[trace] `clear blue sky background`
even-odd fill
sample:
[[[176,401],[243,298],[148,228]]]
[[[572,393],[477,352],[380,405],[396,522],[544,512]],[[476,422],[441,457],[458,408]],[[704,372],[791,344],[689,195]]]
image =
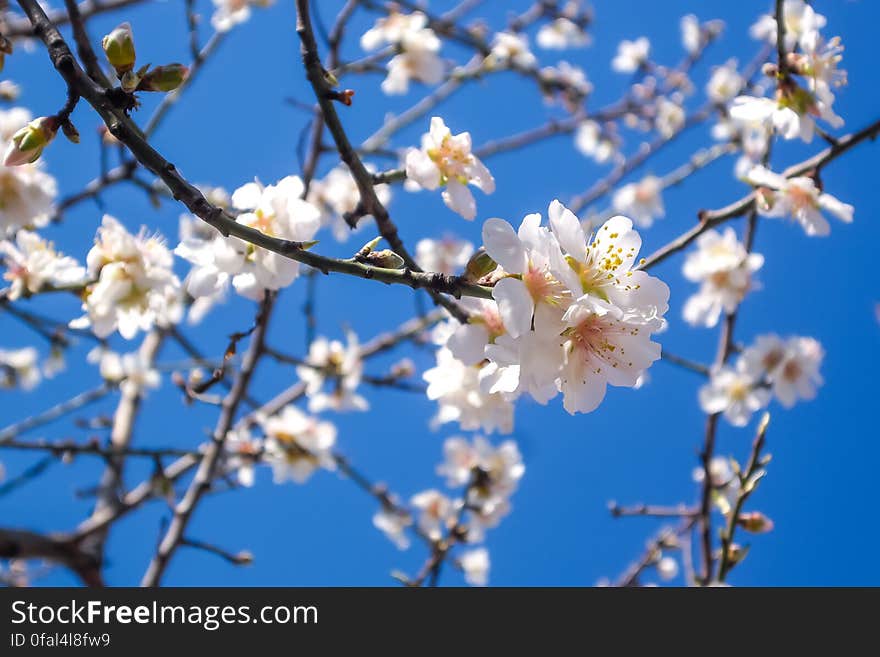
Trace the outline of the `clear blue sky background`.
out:
[[[768,476],[750,505],[776,520],[775,532],[752,538],[752,551],[730,580],[739,585],[880,584],[875,478],[880,457],[875,410],[880,333],[873,307],[880,298],[874,261],[879,232],[875,146],[866,144],[826,170],[826,190],[857,207],[854,225],[834,224],[830,239],[810,239],[793,224],[765,219],[758,229],[756,249],[768,258],[760,275],[765,287],[743,305],[736,338],[746,341],[765,331],[815,336],[827,349],[820,397],[786,412],[775,404],[768,446],[774,457]],[[651,383],[639,391],[611,389],[599,411],[571,418],[556,400],[545,408],[524,399],[517,407],[515,435],[528,466],[511,514],[488,537],[494,585],[590,585],[624,570],[659,525],[644,519],[611,520],[605,506],[609,500],[671,504],[695,499],[691,475],[705,420],[695,401],[700,378],[660,362],[651,369]],[[392,568],[415,573],[426,555],[421,545],[401,553],[370,524],[377,503],[334,473],[318,472],[306,486],[274,486],[265,470],[254,489],[208,498],[199,508],[188,534],[235,551],[248,548],[257,556],[254,566],[240,569],[200,552],[181,548],[167,573],[167,585],[387,585]],[[313,101],[300,67],[292,1],[281,0],[234,31],[160,130],[154,143],[192,181],[223,185],[231,190],[256,176],[268,183],[299,170],[296,146],[308,117],[284,100]],[[522,216],[582,191],[608,170],[574,152],[570,137],[561,137],[487,161],[499,185],[494,196],[478,195],[479,220],[471,225],[446,209],[438,195],[395,193],[391,212],[408,244],[449,231],[478,242],[481,220],[497,215],[518,223]],[[629,80],[610,72],[609,64],[620,39],[649,35],[657,62],[673,65],[682,57],[677,20],[686,12],[727,21],[726,35],[709,51],[708,63],[749,59],[758,46],[746,36],[747,27],[770,2],[616,0],[597,3],[593,47],[562,54],[540,51],[543,65],[564,58],[583,67],[596,87],[592,108],[617,99]],[[444,439],[459,432],[450,424],[435,433],[426,424],[436,407],[425,398],[403,392],[366,390],[373,412],[335,416],[341,448],[361,470],[405,496],[443,483],[434,473]],[[455,131],[470,130],[477,144],[541,124],[560,110],[543,106],[531,84],[505,73],[453,98],[437,111]],[[70,465],[55,464],[45,475],[0,499],[0,524],[48,531],[70,529],[90,512],[93,501],[76,494],[94,483],[101,463],[85,457]],[[842,34],[851,86],[841,92],[836,108],[854,130],[877,118],[875,43],[880,4],[867,0],[815,2],[828,19],[827,35]],[[366,339],[413,316],[412,291],[334,276],[319,279],[318,331],[336,338],[347,323]],[[733,161],[727,159],[666,194],[667,216],[642,235],[648,252],[693,224],[698,209],[724,206],[746,192],[731,176]],[[155,63],[187,59],[183,2],[172,0],[94,20],[90,27],[93,42],[124,18],[133,24],[140,58]],[[136,428],[138,445],[194,447],[215,421],[213,409],[181,406],[178,392],[169,386],[150,394]],[[157,501],[117,525],[109,545],[109,583],[134,585],[143,573],[170,510]],[[97,116],[82,106],[73,117],[84,138],[78,147],[59,138],[45,157],[64,194],[74,191],[98,174]],[[9,424],[100,380],[95,368],[81,364],[88,343],[71,353],[69,370],[29,394],[1,393],[0,424]],[[713,355],[717,331],[686,327],[680,309],[693,287],[680,276],[680,255],[655,270],[672,288],[669,331],[660,340],[671,351],[706,363]],[[24,86],[21,104],[46,115],[63,103],[64,87],[41,48],[29,55],[19,48],[3,74]],[[416,86],[408,96],[388,99],[378,92],[378,75],[347,81],[357,92],[353,108],[340,110],[354,141],[371,134],[386,113],[405,109],[425,90]],[[168,201],[156,212],[135,189],[118,188],[102,196],[104,207],[135,230],[142,222],[175,239],[180,208]],[[221,355],[227,333],[249,327],[253,307],[238,297],[189,334],[209,355]],[[84,259],[102,209],[86,202],[45,233],[67,252]],[[283,293],[269,342],[302,354],[304,285],[299,282]],[[707,135],[699,128],[668,149],[643,172],[662,174],[680,165]],[[294,371],[266,363],[258,371],[253,394],[264,399],[294,380]],[[745,458],[754,428],[735,429],[721,422],[719,452]],[[0,317],[0,348],[32,344],[35,339],[7,317]],[[791,143],[777,149],[774,163],[778,169],[822,148]],[[79,316],[76,300],[55,298],[32,305],[60,318]],[[64,421],[35,432],[34,437],[86,439],[88,433]],[[484,12],[495,27],[527,2],[488,2]],[[39,456],[5,452],[0,457],[13,477]],[[328,235],[318,250],[344,256],[361,243],[360,236],[341,248]],[[428,118],[398,136],[397,146],[416,143]],[[704,61],[694,72],[699,104],[709,67]],[[73,577],[57,569],[39,583],[70,584]],[[431,366],[431,351],[405,351],[423,368]],[[130,486],[149,472],[143,463],[127,472]],[[318,2],[328,23],[340,2]],[[145,120],[157,98],[146,98],[138,118]],[[460,575],[447,569],[443,584],[461,584]],[[360,55],[356,39],[349,39],[345,56]],[[464,62],[461,52],[447,45],[443,52]],[[378,374],[393,358],[367,366]],[[354,24],[361,33],[369,20],[362,14]],[[92,409],[110,413],[113,399]],[[171,345],[161,359],[181,357]],[[211,3],[198,1],[207,20]],[[453,4],[436,0],[434,12]]]

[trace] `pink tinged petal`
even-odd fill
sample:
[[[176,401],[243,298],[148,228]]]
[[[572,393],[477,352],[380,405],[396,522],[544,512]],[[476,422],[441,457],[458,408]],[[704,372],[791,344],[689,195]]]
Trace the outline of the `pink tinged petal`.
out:
[[[493,296],[498,305],[500,315],[505,327],[512,337],[516,338],[530,331],[534,309],[534,303],[524,283],[520,280],[512,278],[505,278],[497,282],[493,289]]]
[[[559,201],[554,199],[548,209],[549,222],[552,230],[560,244],[565,251],[579,260],[583,259],[586,247],[586,238],[583,228],[576,216]]]
[[[818,202],[820,206],[841,220],[847,223],[851,223],[854,218],[854,206],[842,202],[835,197],[823,192],[819,197]]]
[[[491,218],[484,223],[482,231],[482,239],[487,252],[507,273],[522,273],[526,271],[528,264],[527,256],[523,244],[509,223],[501,219]]]
[[[476,215],[476,203],[473,195],[467,187],[456,180],[449,180],[445,190],[442,193],[442,198],[447,206],[467,220],[473,220]]]

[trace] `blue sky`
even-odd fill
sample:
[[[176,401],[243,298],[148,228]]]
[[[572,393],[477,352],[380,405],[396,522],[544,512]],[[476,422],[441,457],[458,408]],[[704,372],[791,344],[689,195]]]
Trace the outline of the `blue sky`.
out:
[[[831,238],[809,238],[793,223],[765,219],[758,227],[756,249],[767,258],[759,277],[764,286],[743,304],[736,337],[745,342],[764,332],[814,336],[827,350],[820,396],[789,411],[773,404],[767,448],[774,456],[768,476],[749,505],[775,519],[775,532],[750,538],[752,550],[730,580],[739,585],[880,585],[874,481],[880,455],[874,410],[880,334],[873,307],[880,299],[872,258],[879,235],[875,145],[865,144],[825,170],[826,190],[857,208],[854,224],[833,223]],[[701,378],[658,361],[647,386],[638,391],[611,388],[599,411],[569,417],[558,399],[543,407],[524,399],[517,406],[515,434],[527,467],[511,513],[488,537],[494,585],[589,585],[622,572],[660,525],[649,519],[610,519],[606,502],[691,503],[697,492],[690,479],[705,422],[695,400]],[[274,486],[265,470],[255,488],[208,498],[199,508],[188,535],[234,550],[249,549],[257,557],[253,566],[239,569],[203,552],[180,549],[164,581],[171,585],[388,585],[392,568],[414,573],[426,557],[420,544],[401,553],[370,524],[377,503],[334,473],[318,472],[306,486]],[[161,128],[154,143],[191,181],[234,188],[256,177],[267,183],[299,171],[296,146],[309,117],[285,100],[313,101],[300,66],[292,1],[282,0],[233,31]],[[747,62],[758,47],[746,34],[748,26],[770,3],[681,0],[597,2],[593,47],[564,53],[538,52],[545,66],[563,58],[584,68],[596,89],[590,108],[617,99],[630,80],[609,70],[619,40],[648,35],[656,62],[674,65],[682,56],[677,22],[686,12],[727,21],[726,33],[692,74],[699,93],[688,104],[698,106],[710,66],[734,57]],[[576,153],[568,136],[487,160],[499,186],[494,196],[477,195],[479,218],[470,224],[445,208],[437,194],[396,192],[390,209],[407,244],[449,232],[478,242],[482,220],[497,215],[518,224],[522,216],[582,191],[608,171]],[[372,413],[331,416],[339,431],[339,447],[360,469],[404,497],[443,483],[434,473],[444,438],[462,433],[450,424],[433,433],[427,426],[434,404],[409,392],[366,390]],[[454,132],[469,130],[477,144],[539,125],[561,111],[541,103],[532,84],[505,73],[454,96],[437,110]],[[93,500],[77,494],[95,483],[101,463],[84,456],[70,465],[54,464],[44,476],[0,498],[0,524],[50,531],[70,529],[89,513]],[[843,36],[850,86],[840,93],[836,108],[852,130],[877,119],[875,38],[880,6],[867,0],[824,0],[813,4],[829,18],[825,34]],[[337,339],[348,324],[366,339],[413,316],[416,308],[411,290],[333,276],[318,280],[317,331]],[[748,191],[732,177],[733,160],[725,159],[665,194],[667,216],[642,234],[647,253],[692,225],[699,209],[724,206]],[[140,58],[157,63],[188,58],[183,3],[172,0],[124,11],[89,23],[93,42],[123,19],[132,22]],[[188,448],[198,444],[215,421],[213,409],[181,406],[178,392],[168,385],[150,395],[137,425],[137,444]],[[117,525],[109,544],[108,582],[120,586],[140,581],[169,509],[156,501]],[[83,137],[79,147],[58,139],[45,156],[64,196],[98,175],[97,115],[82,105],[73,117]],[[0,422],[4,426],[100,381],[94,368],[81,363],[89,345],[82,342],[69,356],[69,370],[29,394],[2,392]],[[654,270],[672,288],[669,329],[659,340],[671,352],[707,363],[714,354],[717,331],[689,328],[681,318],[681,305],[695,287],[682,278],[680,255]],[[23,86],[20,104],[46,115],[62,104],[64,87],[40,48],[8,57],[4,75]],[[369,136],[387,112],[399,112],[425,91],[416,85],[407,96],[389,99],[378,92],[379,75],[347,80],[356,91],[354,107],[339,109],[354,142]],[[102,195],[103,208],[135,229],[142,223],[175,238],[180,208],[169,201],[154,210],[134,188],[119,187]],[[250,326],[252,305],[237,297],[188,334],[209,356],[222,354],[228,333]],[[305,288],[300,280],[284,292],[268,340],[289,352],[302,353],[305,336],[301,310]],[[83,259],[103,210],[87,201],[45,234],[68,253]],[[641,171],[661,175],[683,163],[707,138],[706,128],[696,128]],[[265,399],[294,380],[293,369],[266,363],[259,370],[252,393]],[[721,422],[718,451],[745,459],[755,426],[737,429]],[[787,144],[775,150],[773,165],[778,170],[821,149],[820,143]],[[36,340],[8,317],[0,316],[0,348],[21,347]],[[32,306],[61,319],[79,316],[74,298],[32,301]],[[422,370],[432,364],[431,351],[403,349],[366,367],[375,374],[401,355],[411,356]],[[86,439],[90,434],[66,421],[35,431],[33,437]],[[489,3],[481,13],[496,27],[528,2]],[[316,250],[345,257],[372,235],[366,230],[341,247],[328,235]],[[0,457],[12,477],[40,457],[5,451]],[[415,144],[429,117],[398,135],[395,146]],[[41,584],[73,584],[69,575],[56,569]],[[149,473],[149,463],[128,470],[129,486]],[[145,121],[157,99],[147,97],[137,118]],[[358,57],[357,38],[349,38],[343,56]],[[327,22],[340,2],[319,2]],[[176,360],[181,354],[171,345],[162,352],[162,361]],[[441,583],[461,584],[460,575],[447,569]],[[362,12],[352,25],[363,32],[371,15]],[[444,53],[464,62],[462,51],[445,45]],[[112,398],[91,410],[111,412]],[[207,19],[211,3],[196,3]],[[434,12],[453,4],[434,0]]]

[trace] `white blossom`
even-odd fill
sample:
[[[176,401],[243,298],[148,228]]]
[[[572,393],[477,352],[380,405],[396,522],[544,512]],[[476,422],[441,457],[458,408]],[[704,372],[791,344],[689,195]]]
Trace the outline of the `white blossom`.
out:
[[[759,379],[765,378],[771,384],[773,393],[784,407],[791,408],[798,399],[810,400],[816,397],[816,388],[824,382],[819,372],[824,355],[824,351],[820,343],[813,338],[796,336],[783,340],[773,333],[756,337],[753,344],[746,348],[741,356],[745,368]]]
[[[669,581],[675,578],[678,574],[679,570],[678,561],[674,558],[670,556],[664,556],[657,562],[656,569],[658,574],[661,579],[665,581]]]
[[[770,393],[740,362],[735,368],[726,365],[711,371],[709,382],[700,388],[699,395],[700,406],[705,413],[712,414],[723,413],[724,417],[734,426],[743,427],[748,423],[753,413],[765,407],[769,401]]]
[[[449,523],[454,521],[455,515],[455,507],[452,501],[446,495],[435,489],[428,489],[412,497],[411,502],[412,506],[420,511],[418,522],[418,527],[421,532],[433,540],[439,540],[442,536],[442,531]]]
[[[38,362],[39,355],[36,349],[32,347],[9,350],[0,348],[0,388],[12,388],[19,385],[23,390],[30,390],[38,384],[41,378]]]
[[[105,214],[93,246],[86,257],[89,277],[95,282],[87,286],[83,294],[84,316],[69,323],[74,328],[91,328],[97,337],[105,338],[117,329],[125,339],[132,339],[139,330],[148,331],[155,325],[168,326],[179,321],[182,310],[179,281],[172,271],[173,258],[160,235],[147,235],[145,228],[133,236],[117,219]]]
[[[798,138],[808,143],[812,140],[816,129],[815,122],[816,117],[823,119],[834,128],[843,126],[843,120],[830,109],[833,98],[830,94],[814,95],[799,87],[789,91],[779,91],[776,99],[748,96],[739,96],[733,99],[729,112],[730,117],[737,122],[748,125],[759,125],[771,128],[786,140]]]
[[[764,260],[762,255],[748,252],[738,240],[733,228],[729,227],[722,233],[712,230],[706,231],[697,240],[697,249],[689,254],[683,266],[683,273],[686,279],[700,284],[700,289],[690,297],[684,305],[683,314],[687,322],[693,325],[711,327],[716,325],[722,312],[733,313],[749,291],[755,288],[753,274],[762,267]]]
[[[489,551],[485,548],[477,548],[466,551],[459,557],[458,562],[464,573],[465,579],[467,583],[473,586],[486,586],[488,583],[488,578],[490,567]]]
[[[236,25],[247,21],[250,17],[251,11],[251,7],[267,7],[273,4],[273,0],[212,0],[215,7],[215,10],[211,18],[211,24],[218,32],[226,32]]]
[[[486,63],[490,68],[508,66],[520,69],[531,70],[536,66],[537,60],[529,48],[528,37],[523,34],[517,34],[503,31],[495,34],[490,53],[487,57]]]
[[[399,51],[387,64],[387,75],[381,86],[383,92],[390,95],[407,93],[411,78],[426,84],[437,84],[442,80],[444,73],[444,65],[438,54],[441,44],[434,31],[426,27],[427,17],[421,12],[405,14],[392,10],[387,17],[379,18],[374,26],[361,37],[361,47],[369,51],[387,44],[396,46]]]
[[[823,15],[819,14],[804,0],[784,0],[783,11],[783,20],[785,28],[785,36],[784,43],[786,50],[791,51],[798,44],[806,50],[811,49],[819,36],[819,30],[825,26],[827,20]],[[750,34],[752,38],[774,44],[777,40],[777,27],[775,16],[768,14],[764,14],[750,27]]]
[[[632,73],[636,71],[648,61],[650,50],[650,41],[645,37],[640,37],[634,41],[624,40],[619,43],[617,54],[611,64],[613,70],[620,73]]]
[[[575,144],[578,150],[585,155],[592,158],[598,163],[605,163],[617,154],[620,141],[612,124],[604,129],[596,122],[591,120],[585,120],[579,124],[575,133]]]
[[[804,176],[788,178],[760,166],[756,166],[748,174],[748,182],[760,186],[757,204],[759,214],[770,217],[791,217],[801,224],[808,236],[826,236],[830,234],[830,225],[823,215],[823,211],[827,212],[846,223],[852,223],[854,216],[854,206],[842,202],[832,195],[820,191],[812,178]]]
[[[374,526],[385,534],[387,538],[401,550],[406,550],[410,545],[410,541],[406,533],[407,527],[411,525],[412,521],[410,517],[396,508],[392,508],[384,506],[373,516],[373,522]]]
[[[543,49],[554,50],[561,50],[584,47],[590,45],[590,37],[579,24],[565,17],[560,17],[541,26],[536,37],[537,44]]]
[[[261,426],[266,436],[265,451],[265,460],[272,466],[274,483],[282,483],[288,479],[300,484],[305,483],[317,469],[335,470],[336,464],[332,451],[336,441],[336,428],[333,424],[308,416],[293,405],[286,405],[279,414],[261,420]]]
[[[56,251],[53,244],[42,239],[38,234],[21,229],[17,234],[14,243],[8,240],[0,242],[0,257],[6,269],[3,278],[11,283],[7,293],[8,299],[13,301],[23,296],[37,293],[47,286],[53,288],[72,286],[85,283],[86,277],[85,269],[73,258]]]
[[[474,252],[474,245],[468,241],[449,237],[444,237],[438,240],[427,238],[420,240],[416,245],[415,259],[420,268],[428,272],[433,272],[451,275],[459,273],[464,269]]]
[[[255,482],[255,466],[260,459],[263,448],[263,442],[259,439],[253,437],[247,428],[243,427],[234,429],[228,432],[224,444],[224,452],[223,465],[226,472],[234,473],[239,483],[246,487],[252,487]]]
[[[684,109],[678,102],[666,97],[661,97],[656,104],[655,128],[664,138],[669,138],[681,130],[685,123],[686,114]]]
[[[140,352],[135,352],[120,354],[100,346],[90,351],[87,357],[88,362],[98,364],[100,373],[103,379],[120,385],[122,392],[130,396],[143,395],[146,388],[155,389],[159,387],[161,379],[159,373]]]
[[[721,104],[725,103],[737,95],[744,85],[744,80],[738,71],[738,61],[735,59],[730,59],[724,64],[714,68],[706,86],[706,93],[709,99],[714,103]]]
[[[484,391],[481,382],[484,368],[478,365],[467,365],[454,357],[448,348],[439,348],[436,355],[436,366],[424,372],[423,379],[428,383],[427,398],[438,403],[438,410],[431,422],[433,429],[449,422],[457,422],[462,429],[467,430],[499,431],[503,433],[510,433],[513,429],[513,404],[502,395]]]
[[[440,187],[444,187],[442,196],[446,205],[466,219],[471,220],[476,217],[476,201],[467,187],[470,183],[488,195],[495,191],[495,182],[490,172],[478,158],[471,153],[472,146],[470,133],[466,132],[453,135],[441,117],[432,117],[430,125],[430,131],[423,135],[421,149],[412,148],[407,152],[405,165],[407,177],[424,189],[435,190]]]
[[[317,413],[330,409],[337,411],[368,411],[369,403],[356,392],[361,380],[363,365],[360,354],[360,347],[356,334],[350,330],[347,335],[347,345],[319,336],[311,343],[306,363],[296,368],[297,374],[306,385],[306,393],[309,399],[308,405],[310,412]],[[325,384],[329,384],[329,391],[325,391]]]
[[[689,14],[682,17],[680,21],[680,25],[682,44],[683,48],[689,55],[693,55],[697,53],[701,47],[703,38],[702,33],[702,29],[698,18],[694,14]]]
[[[612,206],[616,212],[629,217],[641,228],[647,228],[651,226],[654,220],[665,216],[665,210],[662,197],[662,182],[658,177],[650,175],[637,182],[625,185],[615,192],[612,198]]]

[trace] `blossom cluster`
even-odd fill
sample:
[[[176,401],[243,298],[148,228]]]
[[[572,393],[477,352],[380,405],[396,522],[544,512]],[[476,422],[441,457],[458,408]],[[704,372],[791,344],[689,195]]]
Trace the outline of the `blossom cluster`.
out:
[[[437,366],[424,374],[429,384],[428,396],[440,402],[438,421],[458,420],[465,427],[480,424],[485,431],[510,429],[510,408],[506,405],[525,393],[544,405],[562,391],[564,407],[569,413],[590,412],[601,403],[608,385],[634,387],[645,370],[661,355],[659,345],[651,341],[651,335],[664,328],[669,295],[668,286],[635,267],[641,240],[630,219],[618,216],[609,220],[589,239],[577,218],[557,200],[549,206],[549,227],[543,226],[540,213],[526,216],[517,231],[503,219],[489,219],[483,226],[484,249],[499,267],[494,273],[493,302],[482,302],[467,324],[446,331],[437,355]]]
[[[818,386],[824,383],[819,370],[825,354],[820,342],[810,337],[795,336],[784,339],[774,334],[766,334],[756,338],[753,344],[744,349],[733,365],[724,365],[713,370],[710,374],[710,381],[699,390],[699,401],[704,412],[711,414],[723,413],[724,417],[735,426],[746,426],[753,413],[767,406],[774,396],[784,408],[791,408],[799,399],[808,400],[815,398]]]
[[[458,436],[446,440],[443,447],[444,461],[437,469],[437,473],[445,478],[447,487],[458,492],[459,497],[451,497],[435,488],[422,491],[411,497],[410,504],[419,513],[414,527],[419,535],[434,543],[447,536],[453,536],[455,540],[470,545],[485,541],[486,531],[497,526],[511,510],[510,498],[516,490],[525,470],[520,453],[515,442],[508,440],[495,447],[483,436],[476,436],[471,442]],[[385,504],[374,517],[374,525],[382,531],[401,549],[406,549],[410,543],[405,531],[413,524],[410,514],[399,507]],[[469,584],[481,586],[487,585],[490,561],[488,551],[484,546],[465,550],[456,560]]]
[[[441,42],[434,31],[427,26],[427,18],[424,13],[417,11],[407,14],[392,9],[387,16],[378,19],[373,27],[361,36],[361,47],[366,51],[372,51],[384,46],[390,46],[398,52],[387,63],[387,75],[381,86],[383,92],[389,95],[405,94],[409,89],[410,80],[414,80],[429,85],[438,84],[444,78],[445,66],[439,55]]]

